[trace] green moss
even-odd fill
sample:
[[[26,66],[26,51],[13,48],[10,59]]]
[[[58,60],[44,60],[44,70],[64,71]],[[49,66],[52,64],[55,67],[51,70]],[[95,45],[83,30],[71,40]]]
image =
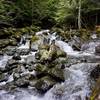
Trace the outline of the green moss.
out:
[[[95,100],[96,98],[100,93],[100,78],[98,79],[97,80],[97,81],[94,88],[93,88],[90,98],[90,100]]]
[[[35,35],[34,37],[33,35],[31,41],[34,42],[38,41],[39,39],[39,37]]]

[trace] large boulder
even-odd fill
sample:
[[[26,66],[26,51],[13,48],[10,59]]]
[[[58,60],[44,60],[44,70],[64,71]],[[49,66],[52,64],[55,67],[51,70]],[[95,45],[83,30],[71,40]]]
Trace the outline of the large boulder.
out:
[[[7,81],[8,79],[7,75],[4,73],[0,73],[0,82]]]
[[[34,68],[36,72],[36,76],[39,78],[40,78],[46,75],[48,70],[47,66],[39,64],[37,64],[35,68]]]
[[[9,45],[10,42],[9,39],[1,39],[0,42],[0,48],[3,48]]]
[[[57,57],[67,57],[67,54],[63,51],[59,49],[57,51]]]
[[[15,85],[19,87],[27,87],[29,84],[29,80],[28,80],[23,77],[22,78],[18,78],[15,82]]]
[[[100,77],[100,64],[99,64],[91,71],[90,76],[90,77],[96,80],[96,79]]]
[[[60,82],[64,81],[65,79],[64,78],[64,74],[63,70],[57,67],[53,67],[55,68],[52,68],[48,70],[48,74],[57,81]]]
[[[56,84],[56,81],[51,78],[52,77],[46,76],[42,78],[37,81],[34,86],[36,86],[34,87],[42,93],[44,93],[49,90],[52,86]]]

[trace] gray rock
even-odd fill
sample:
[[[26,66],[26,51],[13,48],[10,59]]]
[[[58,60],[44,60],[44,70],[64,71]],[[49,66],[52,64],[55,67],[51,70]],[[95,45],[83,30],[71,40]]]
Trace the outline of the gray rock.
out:
[[[29,49],[17,49],[16,52],[17,54],[22,55],[28,55],[30,53]]]
[[[35,76],[31,74],[22,74],[21,77],[15,80],[15,85],[19,87],[27,87],[29,84],[31,80],[35,79]]]
[[[14,68],[18,67],[19,62],[15,60],[11,59],[9,60],[8,61],[5,67],[6,72],[7,71],[14,69]]]
[[[0,42],[0,48],[3,48],[9,45],[9,39],[1,39]]]
[[[90,77],[96,80],[96,79],[100,77],[100,64],[99,64],[91,71],[90,76]]]
[[[46,76],[42,78],[37,81],[34,86],[36,86],[34,87],[42,93],[44,93],[49,90],[52,86],[56,84],[56,81],[49,77],[50,76]]]
[[[7,83],[4,85],[0,87],[0,89],[8,91],[10,91],[10,92],[16,89],[18,87],[16,86],[15,85],[13,81],[8,83]]]
[[[12,57],[12,59],[17,60],[21,60],[21,59],[20,55],[16,54]]]
[[[8,76],[4,73],[0,73],[0,82],[7,81],[8,80]]]
[[[53,68],[48,70],[48,74],[57,81],[60,82],[64,81],[65,80],[64,77],[64,73],[62,69],[55,67]]]
[[[96,54],[100,55],[100,43],[99,45],[95,47],[95,54]]]

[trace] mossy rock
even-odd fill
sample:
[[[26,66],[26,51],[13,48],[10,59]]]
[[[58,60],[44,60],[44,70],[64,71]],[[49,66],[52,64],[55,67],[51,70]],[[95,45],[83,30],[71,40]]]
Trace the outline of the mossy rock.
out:
[[[49,68],[48,73],[49,75],[59,82],[61,82],[65,80],[64,78],[64,74],[63,70],[57,67],[55,67],[50,69]]]
[[[39,46],[39,50],[45,49],[43,50],[49,50],[50,46],[49,44],[44,44]]]
[[[1,39],[0,42],[0,48],[3,48],[9,45],[10,42],[9,39]]]
[[[81,38],[82,42],[87,41],[91,38],[90,35],[91,37],[90,31],[89,31],[85,29],[82,29],[78,31],[80,33],[79,36]]]
[[[90,100],[100,100],[98,99],[97,99],[100,94],[100,78],[98,78],[96,83],[92,91],[90,98]]]
[[[13,46],[17,46],[17,42],[16,39],[12,38],[14,39],[10,39],[9,41],[9,45]]]
[[[39,40],[39,37],[35,35],[36,36],[32,36],[31,41],[34,42],[35,42]]]
[[[46,75],[47,71],[48,71],[48,67],[44,65],[40,64],[37,64],[35,68],[34,69],[36,72],[36,76],[39,78],[45,75]]]
[[[59,49],[58,51],[57,49],[57,57],[67,57],[67,54],[63,51]]]
[[[49,59],[49,52],[47,50],[43,50],[42,52],[41,50],[41,56],[40,61],[44,61]]]
[[[7,75],[3,74],[5,73],[0,73],[0,82],[7,81]]]
[[[54,87],[52,86],[56,84],[56,81],[51,78],[52,77],[46,76],[44,77],[43,77],[37,81],[35,85],[34,85],[36,89],[40,91],[41,93],[45,93],[47,91],[52,87]]]

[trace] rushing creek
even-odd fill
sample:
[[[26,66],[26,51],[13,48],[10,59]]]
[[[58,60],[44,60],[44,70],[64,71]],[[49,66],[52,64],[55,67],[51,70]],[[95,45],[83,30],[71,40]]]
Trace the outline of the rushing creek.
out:
[[[60,84],[60,83],[53,86],[50,90],[45,93],[45,95],[41,96],[37,93],[34,92],[36,91],[33,91],[31,87],[30,87],[26,89],[22,89],[18,88],[15,93],[5,91],[3,90],[0,91],[0,100],[86,100],[86,97],[88,97],[91,91],[90,92],[90,87],[91,81],[89,76],[90,72],[98,63],[98,59],[100,59],[100,57],[95,55],[94,52],[94,47],[95,43],[93,42],[89,43],[91,44],[86,44],[90,47],[87,50],[83,51],[74,51],[71,46],[67,43],[63,41],[59,40],[61,39],[56,39],[55,33],[51,35],[49,33],[48,36],[49,36],[51,41],[54,39],[56,40],[56,45],[60,47],[61,49],[67,53],[68,57],[69,58],[73,60],[77,60],[77,61],[81,59],[83,60],[85,59],[88,61],[86,62],[81,62],[74,64],[73,63],[70,67],[66,67],[64,70],[65,81]],[[0,66],[5,67],[6,63],[7,63],[8,59],[11,59],[11,56],[10,56],[5,55],[0,57]],[[27,41],[25,45],[21,45],[18,47],[16,48],[21,49],[28,49],[29,47],[29,41]],[[36,52],[32,51],[29,55],[22,56],[23,59],[21,60],[22,62],[24,58],[28,56],[32,56],[33,58],[31,59],[34,59],[34,56]],[[13,79],[12,74],[9,78],[9,80],[7,82],[11,82]],[[35,33],[38,35],[40,35],[44,32],[43,31]],[[6,82],[5,82],[1,82],[0,85],[6,84]],[[47,29],[48,33],[50,32]],[[98,44],[97,42],[96,44]],[[59,95],[60,93],[60,97]],[[84,45],[83,46],[84,48]]]

